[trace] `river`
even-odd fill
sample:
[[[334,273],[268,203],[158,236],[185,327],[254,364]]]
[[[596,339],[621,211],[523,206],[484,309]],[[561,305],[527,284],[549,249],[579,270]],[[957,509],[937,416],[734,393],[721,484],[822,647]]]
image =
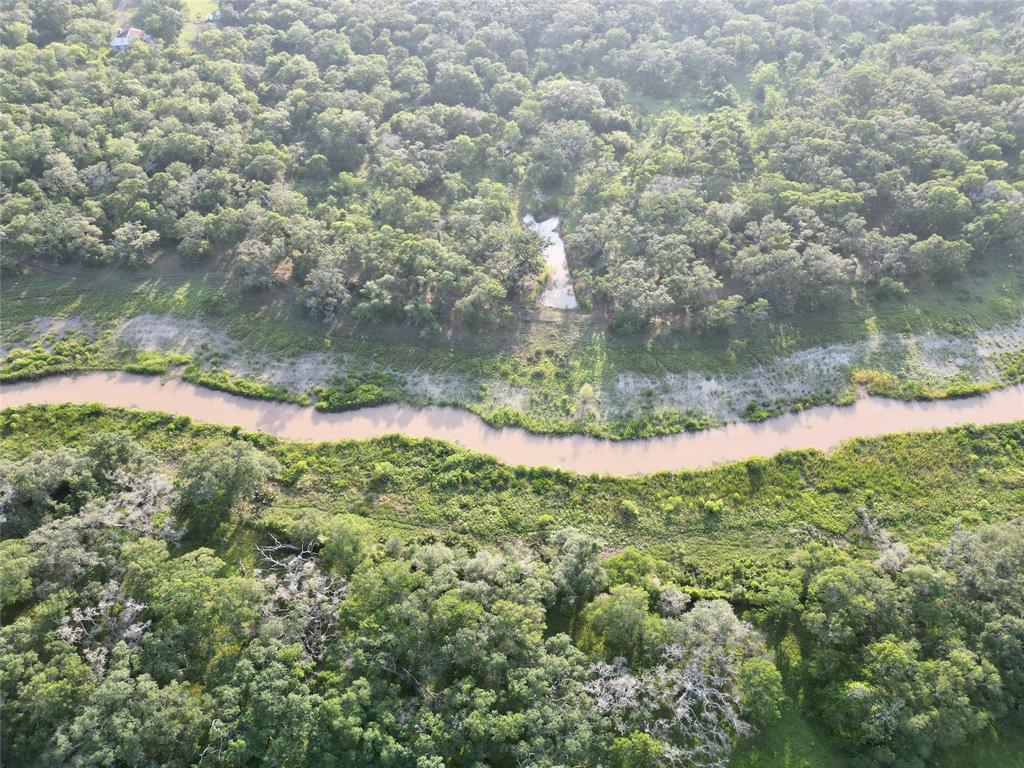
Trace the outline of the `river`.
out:
[[[538,234],[544,243],[543,252],[547,269],[547,285],[539,299],[539,304],[556,309],[576,309],[578,305],[574,292],[568,266],[564,244],[558,231],[561,220],[557,215],[540,222],[536,221],[533,216],[528,214],[524,217],[523,222],[527,228]]]
[[[382,406],[341,413],[325,413],[306,406],[253,399],[199,387],[180,380],[124,373],[96,372],[59,376],[8,385],[0,389],[0,405],[6,408],[34,404],[99,403],[107,406],[161,411],[221,425],[237,425],[248,431],[262,431],[288,440],[317,441],[372,438],[397,433],[416,438],[435,438],[494,456],[505,463],[533,467],[548,466],[576,472],[632,476],[656,471],[694,469],[758,455],[769,456],[786,449],[818,448],[825,451],[853,437],[869,437],[895,432],[943,428],[971,423],[982,425],[1024,420],[1024,384],[969,398],[915,403],[863,396],[850,406],[824,406],[772,418],[762,423],[738,423],[699,432],[636,440],[614,441],[580,435],[552,436],[534,434],[518,428],[493,429],[469,411],[447,407]]]

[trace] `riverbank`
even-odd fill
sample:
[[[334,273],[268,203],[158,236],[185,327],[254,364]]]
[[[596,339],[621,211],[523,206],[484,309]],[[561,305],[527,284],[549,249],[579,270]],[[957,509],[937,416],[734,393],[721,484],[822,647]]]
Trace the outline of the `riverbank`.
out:
[[[308,441],[361,440],[394,434],[440,440],[492,456],[511,466],[545,467],[574,472],[628,476],[657,472],[708,468],[717,464],[801,449],[829,450],[846,441],[892,433],[946,428],[968,424],[985,425],[1024,421],[1024,384],[967,398],[921,402],[909,402],[866,396],[846,407],[824,406],[771,418],[761,423],[738,423],[694,433],[618,442],[585,436],[541,436],[516,428],[495,429],[467,411],[448,407],[377,406],[340,413],[321,412],[299,404],[259,400],[197,386],[186,381],[126,373],[93,373],[57,376],[4,386],[0,398],[5,407],[70,403],[161,411],[177,416],[271,434],[281,439]]]
[[[263,433],[247,433],[159,413],[80,405],[32,406],[0,411],[0,457],[15,459],[35,449],[85,445],[105,431],[125,431],[175,466],[212,443],[237,436],[272,454],[282,465],[279,495],[259,516],[273,530],[287,530],[304,516],[356,514],[372,524],[382,537],[436,535],[439,539],[491,545],[530,539],[538,533],[574,525],[602,538],[615,550],[630,544],[679,568],[687,579],[678,583],[748,602],[755,599],[766,570],[775,567],[800,545],[816,540],[871,553],[872,543],[862,527],[864,510],[895,538],[917,548],[948,539],[955,530],[1019,517],[1024,483],[1020,460],[1024,446],[1024,423],[901,434],[846,442],[831,452],[799,451],[710,469],[627,478],[574,474],[545,469],[511,468],[485,456],[444,443],[396,436],[369,440],[313,443],[281,440]],[[251,547],[243,539],[236,545],[250,553]]]
[[[741,370],[642,373],[615,362],[595,347],[580,360],[541,356],[529,365],[511,360],[472,370],[460,367],[455,359],[446,370],[418,355],[405,360],[413,369],[372,364],[354,350],[309,352],[292,356],[249,349],[216,322],[144,314],[105,328],[83,317],[37,318],[0,364],[0,381],[16,381],[75,371],[116,370],[165,374],[175,370],[190,381],[238,394],[336,409],[396,402],[419,406],[448,405],[469,410],[493,426],[519,426],[537,433],[576,433],[619,439],[694,431],[739,421],[760,421],[775,415],[819,405],[850,403],[860,386],[877,395],[909,400],[925,400],[979,393],[1019,381],[1024,370],[1024,318],[1014,324],[978,330],[971,336],[903,335],[804,350]]]
[[[595,313],[543,309],[509,316],[499,328],[425,335],[416,328],[340,323],[327,328],[308,317],[289,290],[257,296],[234,296],[224,273],[179,265],[131,273],[107,269],[83,270],[77,275],[34,274],[5,279],[0,381],[55,373],[106,369],[185,373],[193,381],[249,395],[341,407],[397,402],[415,405],[448,405],[471,410],[493,426],[519,426],[538,433],[577,434],[623,439],[698,430],[737,421],[753,421],[817,405],[849,402],[862,384],[871,392],[903,399],[927,399],[982,391],[1019,381],[1024,373],[1024,282],[1017,273],[977,275],[907,300],[838,308],[833,315],[800,317],[787,324],[770,323],[735,335],[692,333],[635,337],[610,333]]]

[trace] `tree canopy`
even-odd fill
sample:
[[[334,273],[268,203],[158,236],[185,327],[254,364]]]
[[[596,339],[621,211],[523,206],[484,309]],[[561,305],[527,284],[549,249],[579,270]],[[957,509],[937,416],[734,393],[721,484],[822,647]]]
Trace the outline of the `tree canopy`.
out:
[[[428,326],[500,322],[503,308],[526,301],[541,272],[540,243],[519,224],[523,212],[562,211],[576,293],[624,330],[664,325],[728,328],[766,316],[814,311],[879,289],[895,295],[964,274],[981,258],[1018,263],[1024,229],[1020,150],[1024,135],[1024,58],[1020,8],[1011,3],[720,0],[694,3],[519,0],[513,3],[292,0],[223,2],[217,16],[180,41],[183,2],[140,3],[132,20],[155,38],[115,54],[108,46],[115,19],[108,3],[14,0],[1,11],[3,84],[0,94],[3,258],[144,266],[155,259],[214,260],[236,273],[239,292],[289,286],[296,302],[323,320],[390,320]]]

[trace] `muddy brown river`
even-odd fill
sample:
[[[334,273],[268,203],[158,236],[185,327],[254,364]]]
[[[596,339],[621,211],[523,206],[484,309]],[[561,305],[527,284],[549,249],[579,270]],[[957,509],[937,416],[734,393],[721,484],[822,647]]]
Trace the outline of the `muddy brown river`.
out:
[[[1024,384],[969,398],[921,402],[908,402],[864,396],[848,407],[825,406],[773,418],[763,423],[738,423],[699,432],[628,441],[613,441],[580,435],[546,436],[515,428],[493,428],[468,411],[447,407],[382,406],[341,413],[324,413],[305,406],[252,399],[194,386],[181,380],[131,374],[100,372],[60,376],[4,386],[0,391],[0,407],[15,407],[32,404],[95,403],[115,407],[157,410],[202,421],[269,433],[288,440],[317,441],[372,438],[396,433],[416,438],[435,438],[488,454],[512,465],[557,467],[569,471],[627,476],[667,470],[695,469],[758,455],[769,456],[786,449],[829,449],[848,439],[896,432],[935,429],[972,423],[982,425],[1024,420]]]

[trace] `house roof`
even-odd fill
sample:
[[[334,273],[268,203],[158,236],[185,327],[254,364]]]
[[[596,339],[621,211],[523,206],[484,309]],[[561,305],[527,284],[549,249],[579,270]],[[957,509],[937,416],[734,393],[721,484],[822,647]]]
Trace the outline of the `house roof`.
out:
[[[116,35],[111,38],[110,42],[110,46],[114,48],[125,48],[138,39],[148,43],[152,40],[151,36],[146,33],[141,29],[132,27],[126,31],[122,29],[118,29]]]

